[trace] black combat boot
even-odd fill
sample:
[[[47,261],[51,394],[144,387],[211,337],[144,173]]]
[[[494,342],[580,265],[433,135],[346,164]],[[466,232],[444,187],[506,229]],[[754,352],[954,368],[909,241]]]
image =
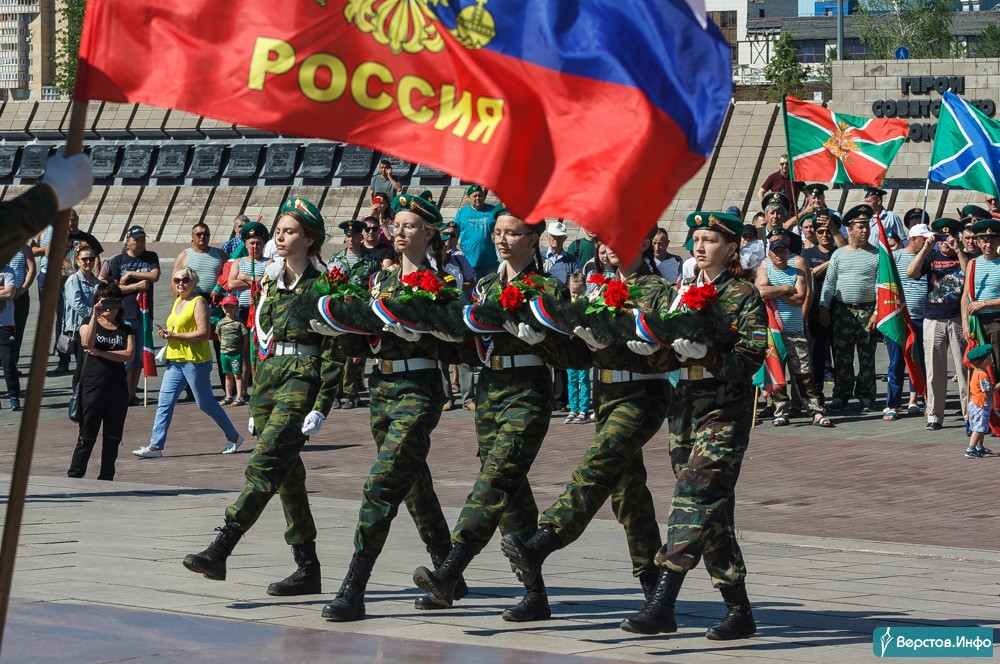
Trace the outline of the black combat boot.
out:
[[[444,607],[451,607],[455,598],[458,583],[462,578],[462,573],[475,556],[465,544],[455,544],[442,564],[432,571],[424,567],[417,568],[413,575],[414,583],[432,596],[433,601]]]
[[[453,546],[449,543],[448,545],[437,547],[426,547],[435,570],[439,570],[450,554]],[[416,599],[414,603],[415,609],[422,610],[435,610],[449,608],[450,604],[446,605],[438,602],[435,598],[433,594],[429,593]],[[453,600],[461,600],[469,594],[469,590],[464,578],[460,575],[454,587],[453,594]]]
[[[744,583],[732,586],[721,586],[720,590],[728,610],[726,614],[720,623],[708,629],[705,637],[712,640],[731,640],[743,638],[753,635],[756,631],[756,626]]]
[[[183,565],[189,570],[203,574],[206,578],[214,580],[226,580],[226,560],[242,537],[244,533],[233,524],[228,523],[224,526],[216,529],[219,533],[214,542],[205,550],[197,554],[188,554],[183,561]]]
[[[640,573],[638,578],[644,594],[645,600],[649,600],[655,590],[659,577],[659,569],[653,569],[651,570],[646,570]]]
[[[338,592],[333,601],[325,606],[322,611],[322,616],[330,621],[339,622],[348,622],[358,620],[365,617],[364,593],[375,563],[375,558],[355,552],[346,575]]]
[[[502,619],[511,622],[528,622],[546,620],[551,619],[551,613],[548,601],[546,588],[541,574],[539,573],[531,584],[525,584],[525,594],[521,601],[514,607],[504,610],[502,614]]]
[[[672,633],[677,631],[677,626],[674,614],[675,603],[684,579],[685,574],[671,571],[665,567],[661,567],[655,589],[650,597],[637,614],[622,621],[620,626],[622,630],[633,633],[644,634]]]
[[[272,583],[267,587],[267,594],[274,596],[295,596],[321,593],[321,574],[320,563],[316,555],[316,545],[315,540],[298,545],[292,545],[293,558],[297,565],[297,569],[288,577],[280,581]]]
[[[537,578],[541,576],[542,565],[547,556],[556,550],[562,548],[562,544],[557,534],[550,527],[544,527],[539,530],[527,541],[523,543],[515,534],[507,534],[502,538],[501,547],[502,552],[515,567],[517,572],[517,576],[526,587],[532,586]]]

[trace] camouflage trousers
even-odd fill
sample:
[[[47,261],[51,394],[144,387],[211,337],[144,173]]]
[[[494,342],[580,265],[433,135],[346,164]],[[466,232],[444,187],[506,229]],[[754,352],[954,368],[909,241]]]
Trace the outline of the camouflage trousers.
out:
[[[377,364],[370,378],[370,405],[372,433],[378,448],[378,455],[365,484],[354,541],[356,551],[376,558],[381,552],[400,503],[404,503],[417,527],[420,538],[428,547],[443,547],[449,544],[450,532],[434,489],[430,472],[426,462],[431,442],[430,435],[439,422],[444,401],[443,389],[438,368],[382,375]]]
[[[279,495],[286,522],[285,542],[293,546],[316,540],[316,530],[309,506],[305,483],[306,474],[300,453],[308,437],[300,433],[304,418],[312,410],[320,384],[320,358],[306,355],[290,355],[270,358],[257,364],[254,385],[249,405],[249,414],[254,420],[257,442],[245,469],[246,484],[241,494],[227,509],[225,520],[244,531],[252,527],[275,492]]]
[[[657,563],[674,571],[685,572],[694,568],[702,557],[715,587],[740,584],[746,576],[746,568],[736,537],[734,520],[735,488],[749,440],[753,408],[753,390],[750,383],[725,383],[711,378],[697,381],[682,381],[677,386],[667,414],[670,440],[669,450],[673,470],[677,479],[668,517],[666,543],[656,556]]]
[[[646,483],[647,475],[642,456],[642,448],[659,430],[665,417],[670,391],[669,382],[663,379],[609,384],[594,382],[593,404],[597,421],[596,437],[573,473],[572,479],[556,502],[541,516],[540,524],[554,529],[564,547],[579,538],[600,508],[610,496],[616,520],[624,527],[634,574],[655,568],[654,557],[661,544],[652,497]]]
[[[523,541],[528,539],[537,531],[538,510],[527,476],[549,427],[553,403],[553,386],[551,370],[546,366],[495,370],[484,368],[480,374],[476,405],[476,430],[478,441],[478,456],[481,462],[480,472],[462,510],[452,535],[453,541],[467,546],[477,555],[489,542],[498,526],[503,534],[513,533]]]
[[[874,311],[874,303],[858,306],[845,304],[836,300],[832,303],[831,322],[833,338],[833,354],[835,379],[832,397],[847,400],[854,396],[860,399],[876,399],[875,365],[875,355],[878,333],[873,329],[868,329],[868,323]],[[856,348],[859,367],[856,377],[854,369],[854,356]]]
[[[823,408],[820,404],[820,394],[814,381],[807,340],[803,333],[782,332],[782,336],[787,352],[786,363],[790,380],[796,385],[799,396],[807,406],[812,414],[823,414]],[[788,396],[788,386],[776,389],[772,394],[775,407],[775,417],[788,417],[791,407],[791,401]]]

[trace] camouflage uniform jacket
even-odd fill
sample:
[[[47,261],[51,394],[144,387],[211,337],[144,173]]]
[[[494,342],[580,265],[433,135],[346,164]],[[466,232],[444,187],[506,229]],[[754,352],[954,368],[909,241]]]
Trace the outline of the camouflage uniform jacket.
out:
[[[370,286],[370,277],[379,271],[379,262],[372,250],[363,246],[361,254],[357,255],[349,252],[346,248],[334,254],[328,264],[329,269],[336,265],[341,267],[347,275],[351,283],[366,288]]]
[[[638,355],[623,345],[614,345],[593,352],[593,366],[599,369],[621,370],[644,374],[657,374],[666,370],[663,365],[673,354],[671,349],[667,348],[648,356]],[[625,311],[617,315],[633,318],[632,309],[637,308],[646,312],[653,312],[668,308],[676,293],[674,286],[658,275],[640,274],[636,273],[629,276],[624,283],[630,288],[637,287],[641,291],[636,299],[627,301],[624,306]],[[603,298],[606,286],[602,285],[594,289],[588,297],[592,301]]]
[[[51,186],[38,184],[10,201],[0,202],[0,266],[6,265],[31,237],[47,226],[54,223],[57,215],[57,199]]]
[[[429,334],[422,334],[416,342],[408,342],[391,333],[383,333],[377,336],[349,334],[338,337],[342,349],[348,356],[394,360],[425,358],[437,360],[441,358],[443,346],[448,346]],[[372,280],[372,301],[379,299],[391,299],[403,293],[405,287],[400,280],[400,271],[397,266],[377,273]],[[446,272],[440,271],[432,272],[449,287],[459,287],[454,278]],[[431,270],[426,262],[420,266],[419,270]],[[425,306],[436,306],[431,301]]]
[[[706,356],[702,359],[681,361],[680,366],[699,366],[709,371],[719,381],[734,383],[749,382],[763,363],[767,352],[767,318],[765,306],[756,287],[749,282],[733,278],[725,271],[714,281],[720,301],[728,314],[731,325],[736,333],[735,343],[709,344]],[[682,281],[682,287],[696,284],[697,276]]]
[[[336,339],[313,332],[310,327],[308,313],[315,309],[315,302],[309,307],[303,307],[301,302],[297,302],[304,294],[308,300],[313,291],[315,282],[322,274],[311,262],[294,285],[290,288],[279,288],[278,283],[268,275],[263,278],[256,305],[256,323],[259,341],[263,341],[266,335],[279,342],[292,343],[319,347],[322,366],[320,370],[321,382],[313,408],[327,416],[334,396],[341,380],[340,366],[334,363],[337,346]],[[285,356],[278,357],[270,356],[263,361],[281,361]]]
[[[536,355],[556,369],[574,368],[582,369],[591,367],[590,354],[584,343],[577,339],[570,340],[559,334],[548,331],[544,340],[532,346],[505,331],[476,340],[476,345],[481,347],[475,352],[470,354],[467,349],[461,354],[463,362],[475,365],[486,365],[483,357],[484,351],[488,347],[490,356]],[[558,299],[566,301],[570,299],[568,288],[556,278],[537,270],[535,264],[529,264],[517,274],[513,281],[519,280],[533,273],[543,278],[544,292],[552,294]],[[501,277],[506,267],[506,262],[502,262],[499,270],[481,279],[474,288],[473,295],[476,302],[488,297],[496,298],[503,287]],[[521,306],[528,306],[527,301]]]

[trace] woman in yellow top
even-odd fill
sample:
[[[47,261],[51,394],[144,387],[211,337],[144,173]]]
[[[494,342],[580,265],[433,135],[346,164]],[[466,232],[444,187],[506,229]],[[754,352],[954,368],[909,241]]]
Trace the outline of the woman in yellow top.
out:
[[[160,387],[157,409],[149,444],[133,451],[134,455],[143,458],[161,458],[174,408],[183,387],[189,385],[199,408],[213,419],[225,435],[227,443],[221,453],[228,454],[236,451],[244,439],[237,431],[213,395],[211,383],[212,355],[208,340],[210,332],[209,307],[204,298],[194,294],[199,279],[194,270],[184,267],[173,273],[172,288],[176,298],[166,322],[168,327],[158,329],[157,335],[168,342],[164,356],[167,364]]]

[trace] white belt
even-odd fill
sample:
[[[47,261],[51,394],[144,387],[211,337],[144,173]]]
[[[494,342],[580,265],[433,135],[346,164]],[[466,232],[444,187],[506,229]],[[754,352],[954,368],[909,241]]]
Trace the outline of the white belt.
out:
[[[657,374],[644,374],[618,370],[599,369],[598,377],[600,382],[606,384],[622,383],[626,382],[650,380],[667,380],[669,375],[665,373]]]
[[[690,367],[682,367],[680,370],[680,379],[687,381],[700,380],[714,377],[712,373],[700,366],[692,366]]]
[[[489,362],[489,369],[497,371],[512,368],[521,367],[544,366],[545,362],[540,357],[528,354],[510,356],[496,355],[490,357]]]
[[[281,356],[301,354],[313,356],[319,356],[320,352],[319,347],[314,345],[299,344],[292,342],[288,342],[274,341],[272,345],[272,356]]]
[[[439,366],[436,360],[420,358],[415,359],[397,360],[377,360],[380,372],[382,375],[420,370],[435,369]]]

